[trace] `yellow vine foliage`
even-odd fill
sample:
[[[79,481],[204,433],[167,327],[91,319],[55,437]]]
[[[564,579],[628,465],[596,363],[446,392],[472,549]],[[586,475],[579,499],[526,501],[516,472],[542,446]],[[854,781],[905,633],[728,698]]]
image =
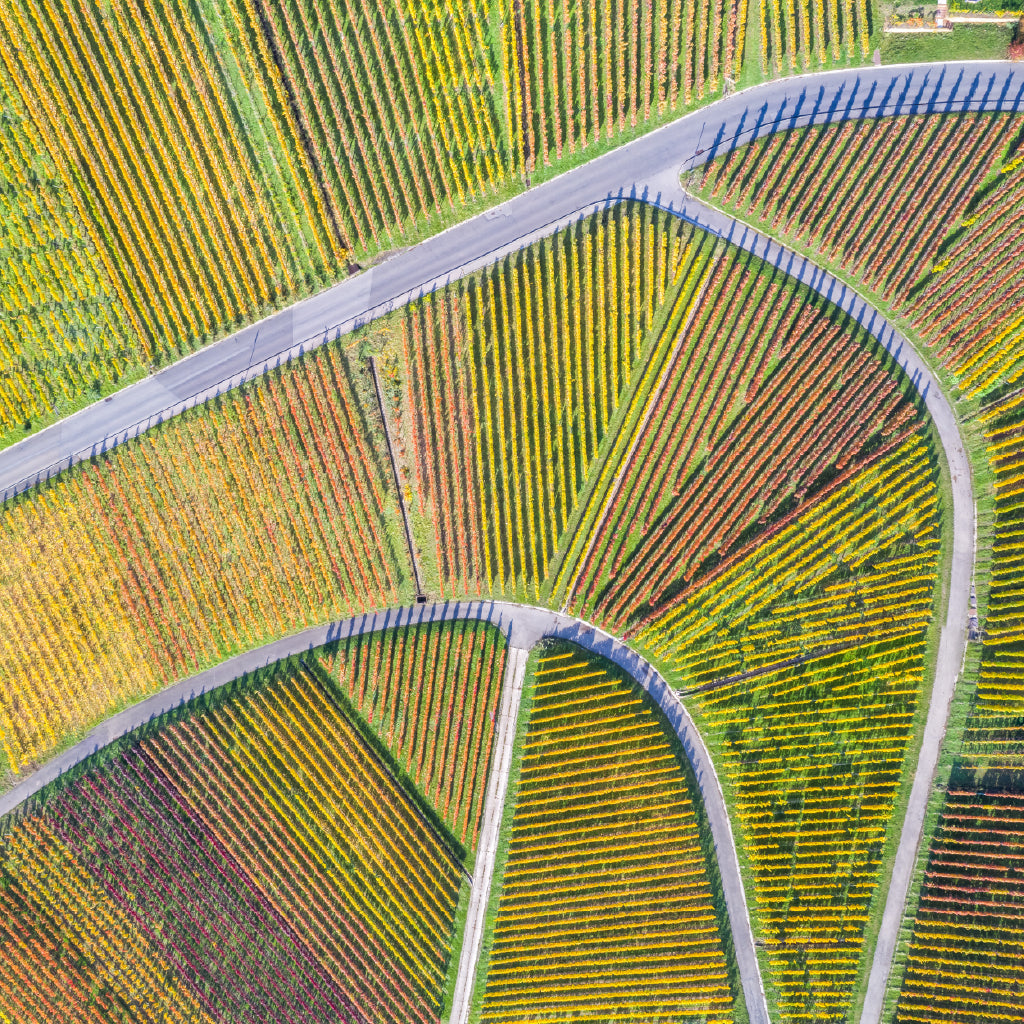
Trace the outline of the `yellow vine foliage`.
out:
[[[0,844],[3,867],[24,908],[31,908],[31,919],[50,922],[50,933],[59,933],[86,965],[84,972],[93,985],[108,988],[134,1009],[138,1020],[147,1024],[214,1024],[201,1009],[193,993],[174,979],[172,966],[158,957],[142,934],[44,822],[37,818],[18,823]],[[22,922],[6,915],[0,919],[0,932],[16,929]],[[0,993],[0,1014],[3,1010],[3,997]]]
[[[0,567],[0,738],[8,765],[17,773],[112,711],[224,657],[310,625],[396,603],[408,590],[407,555],[392,540],[389,520],[396,515],[394,488],[380,443],[379,413],[365,398],[366,383],[344,353],[326,347],[274,377],[183,416],[5,506],[0,514],[0,543],[11,551]]]

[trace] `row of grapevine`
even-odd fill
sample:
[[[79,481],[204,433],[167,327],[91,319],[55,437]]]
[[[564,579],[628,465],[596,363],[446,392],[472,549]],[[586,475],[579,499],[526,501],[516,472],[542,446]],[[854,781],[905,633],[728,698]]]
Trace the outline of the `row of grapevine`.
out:
[[[845,1019],[854,984],[864,964],[863,933],[880,866],[924,672],[924,635],[930,621],[938,566],[938,486],[929,444],[914,426],[843,470],[816,497],[752,539],[708,575],[695,581],[632,632],[632,641],[655,658],[676,684],[688,688],[704,735],[733,796],[737,843],[753,874],[755,932],[767,952],[769,980],[783,1021]]]
[[[445,7],[394,0],[387,2],[321,3],[310,0],[252,0],[280,66],[321,179],[326,182],[332,211],[350,245],[364,251],[389,247],[425,218],[491,192],[509,178],[510,158],[499,118],[499,85],[486,40],[488,4],[482,0]]]
[[[413,508],[433,545],[441,594],[508,593],[537,597],[571,525],[584,486],[606,495],[613,474],[652,466],[646,446],[632,462],[624,449],[646,409],[653,433],[669,415],[672,428],[658,442],[677,461],[695,449],[670,436],[686,423],[701,423],[700,444],[724,456],[739,434],[764,441],[794,408],[813,426],[795,436],[788,450],[807,463],[805,480],[783,459],[756,488],[690,466],[691,489],[709,516],[724,493],[733,506],[717,543],[734,550],[748,529],[799,490],[857,463],[861,449],[904,429],[913,410],[826,311],[731,257],[715,263],[709,240],[657,215],[625,205],[584,224],[464,285],[455,286],[410,309],[385,355],[388,394]],[[2,523],[12,555],[0,575],[0,615],[7,633],[0,673],[4,752],[17,771],[111,707],[235,650],[339,614],[394,603],[407,585],[390,532],[394,505],[375,402],[350,355],[331,346],[267,383],[219,400],[8,506]],[[821,389],[840,383],[849,396],[813,423],[804,408],[817,406],[796,357],[815,341],[835,347],[834,358],[810,372]],[[646,506],[642,517],[672,536],[664,508],[687,509],[676,480],[666,506]],[[579,561],[598,503],[590,501],[560,572]],[[687,360],[700,378],[653,392],[662,369],[685,375]],[[586,478],[606,437],[616,441],[596,480]],[[661,503],[667,475],[653,475],[648,497]],[[665,299],[665,327],[650,333],[655,307]],[[743,370],[716,391],[706,384],[727,377],[725,366]],[[610,516],[592,550],[604,557]],[[743,507],[759,493],[764,510]],[[668,586],[658,608],[676,596]],[[615,416],[626,427],[608,434]],[[699,337],[694,353],[681,345]]]
[[[369,608],[393,605],[409,595],[408,558],[392,538],[396,500],[366,371],[335,346],[328,346],[254,386],[238,390],[180,417],[4,506],[0,520],[0,711],[0,737],[9,768],[17,773],[114,709],[211,662],[311,624]]]
[[[4,274],[7,309],[17,317],[0,336],[0,432],[33,424],[207,341],[335,280],[345,272],[351,250],[369,256],[437,229],[474,206],[515,189],[536,163],[569,160],[577,150],[713,97],[742,64],[747,0],[619,6],[537,0],[479,0],[451,7],[356,0],[172,0],[89,0],[69,10],[51,0],[19,0],[0,11],[0,177],[7,197],[0,212],[16,241]]]
[[[1014,228],[1021,206],[1020,116],[961,114],[858,122],[772,136],[719,160],[704,173],[705,193],[795,244],[834,261],[904,316],[969,397],[994,396],[978,415],[994,485],[993,543],[981,558],[991,577],[986,610],[982,608],[983,648],[975,698],[966,726],[950,793],[931,851],[908,957],[900,962],[899,1020],[1016,1020],[1020,1004],[1016,979],[1000,964],[1021,935],[1018,899],[1004,865],[1014,857],[1015,803],[1021,795],[1022,694],[1019,476],[1022,462],[1020,392],[1012,389],[1023,368],[1024,332],[1019,307],[1023,278]],[[909,574],[889,596],[899,604],[890,628],[914,629],[915,615],[908,615],[908,596],[924,611],[926,572],[905,552],[900,561]],[[755,659],[743,647],[717,649],[708,665],[687,655],[683,669],[702,681],[731,666],[756,664],[765,651],[758,623]],[[677,631],[666,629],[664,637],[683,644],[703,623],[695,608]],[[990,843],[997,842],[998,858],[989,857]],[[841,629],[851,617],[839,615]]]
[[[654,118],[715,98],[722,91],[725,79],[737,77],[743,64],[748,0],[724,0],[620,4],[558,0],[502,0],[502,45],[508,122],[514,148],[527,172],[560,160]]]
[[[609,664],[568,644],[557,644],[539,658],[531,713],[525,739],[508,855],[488,966],[481,1021],[638,1020],[696,1019],[723,1024],[733,1020],[733,1004],[720,926],[711,892],[708,861],[699,836],[698,814],[681,753],[668,739],[664,720],[639,688]]]
[[[91,388],[101,388],[117,380],[120,370],[131,362],[131,332],[123,307],[104,269],[95,261],[88,233],[74,205],[73,196],[46,155],[45,145],[7,77],[0,72],[0,291],[5,312],[0,321],[0,437]]]
[[[162,958],[132,918],[130,908],[121,908],[44,821],[36,819],[16,825],[0,842],[0,954],[0,1014],[4,1020],[21,1024],[46,1024],[72,1020],[98,1024],[129,1020],[183,1024],[215,1024],[185,980],[173,977],[169,963]]]
[[[984,408],[978,417],[984,429],[987,458],[994,477],[995,512],[992,527],[990,583],[984,625],[981,665],[971,713],[968,718],[952,780],[930,851],[900,988],[896,1019],[899,1023],[921,1021],[996,1022],[1016,1019],[1024,1013],[1024,975],[1016,968],[1024,951],[1024,895],[1016,867],[1024,855],[1024,667],[1020,650],[1024,621],[1021,614],[1021,504],[1019,483],[1024,454],[1021,429],[1024,413],[1019,392],[1014,392]]]
[[[1024,512],[1019,483],[1024,465],[1024,404],[1021,393],[1015,392],[983,409],[979,417],[984,428],[987,457],[994,476],[995,506],[991,552],[991,574],[986,612],[984,618],[984,649],[975,699],[961,751],[963,761],[972,769],[982,771],[1007,769],[1018,772],[1024,768],[1024,660],[1021,653],[1021,642],[1024,638],[1024,614],[1021,599],[1024,588],[1021,536]]]
[[[734,820],[739,824],[737,842],[752,871],[755,930],[767,954],[767,980],[774,988],[781,1021],[847,1020],[852,989],[862,964],[864,931],[870,902],[878,882],[882,848],[886,839],[924,672],[924,635],[918,634],[822,656],[751,680],[741,680],[696,696],[699,722],[721,773],[735,796]]]
[[[713,686],[718,680],[763,672],[772,666],[831,647],[920,634],[930,620],[938,557],[938,486],[927,443],[917,434],[878,451],[868,462],[842,475],[818,498],[761,535],[707,577],[681,592],[668,608],[630,634],[636,643],[664,665],[678,685],[690,688]]]
[[[188,350],[228,326],[252,320],[272,304],[337,276],[342,253],[323,218],[277,76],[271,73],[263,40],[232,0],[204,14],[184,2],[155,6],[146,0],[92,1],[68,10],[47,0],[23,0],[5,7],[1,20],[6,66],[41,132],[93,235],[98,256],[118,290],[149,361]]]
[[[1019,867],[1024,860],[1024,795],[1018,773],[1012,791],[978,785],[950,789],[929,856],[895,1021],[899,1024],[955,1022],[959,1024],[990,1024],[1024,1019],[1024,884]]]
[[[635,378],[613,432],[585,492],[585,498],[566,538],[563,553],[553,571],[549,585],[550,601],[565,605],[581,564],[587,564],[594,547],[601,542],[607,518],[603,515],[609,493],[615,493],[623,475],[633,463],[636,436],[644,430],[654,403],[664,388],[667,367],[671,365],[679,344],[678,338],[685,335],[688,325],[701,309],[712,273],[721,257],[721,248],[702,233],[696,236],[686,263],[682,266],[649,343],[649,350]]]
[[[707,245],[679,223],[647,208],[625,203],[500,263],[482,277],[454,285],[408,308],[402,322],[400,344],[392,344],[383,361],[390,374],[414,509],[433,538],[439,590],[443,596],[503,592],[535,601],[609,426],[645,355],[649,328],[660,303]]]
[[[942,361],[959,378],[961,389],[971,396],[1019,382],[1024,370],[1024,317],[1020,314],[1024,295],[1024,264],[1017,230],[1024,205],[1024,117],[1017,116],[1012,119],[1015,140],[990,186],[980,192],[937,256],[930,280],[916,293],[906,311],[920,335],[934,347]]]
[[[218,848],[204,825],[181,800],[174,786],[153,769],[143,754],[129,753],[114,761],[105,772],[86,776],[75,788],[58,795],[44,820],[90,875],[99,882],[113,902],[133,920],[159,956],[188,981],[204,1010],[216,1019],[231,1015],[264,1019],[278,1014],[284,1020],[290,1006],[306,1006],[309,1012],[292,1018],[316,1020],[345,1007],[342,999],[304,948],[291,935],[263,894],[254,888],[235,862]],[[263,954],[258,960],[252,955],[255,948]]]
[[[308,672],[281,673],[272,683],[159,733],[142,750],[156,772],[175,782],[214,836],[286,922],[304,948],[366,1019],[428,1021],[436,1018],[440,988],[445,975],[461,867],[423,821],[418,811],[369,749],[353,723]]]
[[[501,633],[489,624],[468,620],[460,622],[397,628],[352,637],[325,650],[323,662],[345,696],[382,739],[398,764],[459,841],[475,849],[489,768],[507,646]]]
[[[96,1021],[121,1020],[120,1006],[134,1019],[180,1021],[241,1020],[304,1022],[436,1021],[451,945],[461,869],[326,690],[306,670],[279,668],[215,701],[204,711],[165,722],[127,750],[79,774],[9,825],[0,844],[4,903],[13,912],[0,921],[0,947],[5,965],[22,974],[32,962],[58,961],[50,969],[71,976],[67,994],[48,992],[44,977],[32,977],[20,990],[0,995],[0,1014],[22,1005],[80,1002],[83,987],[97,993],[89,1010]],[[21,945],[23,935],[34,938],[33,948]]]
[[[795,71],[809,71],[841,61],[856,64],[862,63],[869,53],[873,9],[869,0],[812,0],[762,0],[760,9],[761,67],[766,73],[779,75]]]
[[[685,322],[668,325],[678,333],[671,361],[640,430],[634,435],[629,463],[608,494],[596,490],[591,500],[602,509],[566,597],[576,613],[619,630],[659,614],[674,598],[720,560],[729,558],[744,541],[812,494],[837,473],[853,468],[875,447],[901,435],[917,416],[883,363],[865,331],[837,316],[834,307],[740,250],[734,250],[716,264],[698,308]]]
[[[862,282],[905,317],[969,396],[980,394],[1003,381],[1015,381],[1024,369],[1024,324],[1017,309],[1024,276],[1013,229],[1024,199],[1024,162],[1014,157],[1024,119],[1017,115],[966,113],[862,120],[766,136],[706,165],[702,185],[703,195],[816,256],[822,256]],[[1011,156],[1003,157],[1012,138]]]

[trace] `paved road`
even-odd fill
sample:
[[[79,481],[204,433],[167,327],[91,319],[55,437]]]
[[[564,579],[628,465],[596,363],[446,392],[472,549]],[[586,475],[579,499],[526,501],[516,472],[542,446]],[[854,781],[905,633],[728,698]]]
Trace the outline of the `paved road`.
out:
[[[569,640],[616,663],[642,686],[663,711],[680,740],[692,766],[709,821],[721,877],[740,978],[751,1024],[770,1024],[743,885],[726,804],[712,760],[690,716],[671,687],[650,664],[615,638],[581,620],[545,609],[502,602],[473,602],[426,604],[378,612],[314,627],[251,650],[178,682],[99,724],[87,737],[0,796],[0,816],[9,813],[63,773],[112,742],[162,714],[247,673],[331,642],[393,626],[430,621],[448,621],[471,618],[489,621],[504,632],[511,650],[527,651],[547,636]]]
[[[662,199],[685,219],[733,243],[775,265],[822,294],[867,328],[885,347],[920,392],[939,437],[950,472],[953,501],[953,553],[949,579],[947,617],[940,634],[936,671],[923,741],[900,838],[871,969],[860,1024],[878,1024],[913,870],[922,836],[926,809],[948,720],[951,700],[966,654],[969,597],[973,580],[975,552],[975,509],[970,464],[959,429],[957,416],[924,360],[906,338],[852,289],[801,255],[692,197],[678,186],[678,180],[666,184]]]
[[[1024,108],[1024,67],[1002,62],[967,62],[932,65],[851,69],[785,79],[735,93],[530,190],[485,213],[441,233],[375,267],[175,363],[164,370],[0,452],[0,499],[74,462],[115,445],[166,418],[261,373],[280,362],[517,249],[588,213],[630,195],[655,200],[670,193],[678,171],[698,164],[756,136],[783,129],[853,117],[932,111]]]
[[[117,444],[154,424],[421,294],[483,266],[593,211],[630,196],[650,200],[779,264],[847,310],[881,339],[916,383],[936,424],[952,473],[954,497],[954,546],[948,615],[940,637],[938,669],[924,739],[874,960],[862,1022],[877,1022],[954,685],[963,661],[967,598],[973,566],[974,510],[969,468],[952,411],[923,361],[891,326],[852,291],[809,262],[682,194],[678,173],[759,135],[814,123],[899,113],[1024,109],[1024,68],[1001,62],[966,62],[828,72],[775,82],[741,92],[676,121],[430,239],[380,265],[207,348],[0,453],[0,497],[6,497],[54,471]],[[743,888],[736,871],[736,885],[725,883],[744,987],[757,971],[744,962],[749,923],[743,902],[745,928],[736,928]],[[247,670],[244,658],[261,656],[258,650],[194,678],[190,686],[212,686],[220,669],[234,675]],[[90,739],[96,744],[123,732],[132,710],[99,726]],[[690,723],[688,752],[715,778],[708,755]],[[717,847],[733,846],[727,818],[717,824],[711,819]],[[724,880],[736,859],[720,855]],[[755,1018],[764,1002],[748,994]],[[717,801],[705,794],[710,816]]]
[[[494,760],[489,778],[477,851],[466,923],[449,1024],[468,1024],[472,999],[485,928],[486,913],[491,893],[500,830],[508,785],[517,728],[518,714],[523,688],[528,651],[519,647],[511,647],[508,652]]]

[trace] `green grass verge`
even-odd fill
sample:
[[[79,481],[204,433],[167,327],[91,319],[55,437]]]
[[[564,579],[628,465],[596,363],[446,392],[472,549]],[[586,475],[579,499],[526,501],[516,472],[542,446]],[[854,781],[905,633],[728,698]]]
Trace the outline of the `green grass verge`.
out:
[[[1011,25],[994,25],[957,24],[951,32],[919,33],[881,33],[878,44],[883,65],[960,60],[989,59],[1005,59],[1013,30]]]

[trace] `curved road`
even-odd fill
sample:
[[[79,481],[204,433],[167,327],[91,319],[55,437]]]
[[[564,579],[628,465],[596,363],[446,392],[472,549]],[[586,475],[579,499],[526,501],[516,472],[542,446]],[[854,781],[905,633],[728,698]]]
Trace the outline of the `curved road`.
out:
[[[829,299],[874,335],[908,376],[923,399],[942,446],[950,474],[953,503],[953,548],[949,580],[946,622],[941,627],[935,675],[924,733],[873,958],[860,1024],[878,1024],[909,887],[923,831],[926,810],[945,733],[953,694],[966,654],[969,595],[975,569],[975,507],[970,464],[959,429],[957,417],[927,364],[907,339],[854,290],[801,255],[722,212],[712,208],[682,190],[676,178],[675,191],[663,194],[680,217],[766,260]]]
[[[0,500],[71,464],[122,442],[162,420],[263,372],[271,367],[466,273],[479,269],[566,224],[625,197],[657,198],[675,193],[678,173],[760,135],[810,124],[902,113],[1024,109],[1024,67],[1004,62],[961,62],[941,64],[849,69],[790,78],[750,88],[687,115],[433,237],[372,268],[203,349],[0,452]]]
[[[682,193],[678,174],[759,135],[815,123],[902,113],[1024,109],[1024,68],[1003,62],[967,62],[827,72],[774,82],[730,96],[556,178],[416,246],[378,266],[198,352],[0,453],[0,497],[6,497],[67,465],[118,444],[160,421],[446,282],[480,268],[578,218],[629,196],[649,200],[774,262],[845,309],[878,337],[911,377],[935,422],[953,481],[954,544],[947,616],[940,638],[937,670],[925,732],[870,977],[862,1024],[877,1024],[950,701],[966,647],[967,602],[973,568],[974,508],[969,467],[953,412],[925,363],[891,325],[852,290],[805,259]],[[725,890],[745,989],[753,1020],[765,1006],[731,834],[711,762],[695,729],[673,695],[667,705],[678,708],[676,725],[697,772],[709,811],[720,802],[723,820],[712,824],[723,876],[736,874]],[[232,660],[152,698],[159,703],[196,687],[210,688],[223,669],[233,676],[281,655],[268,653],[272,645]],[[86,742],[94,749],[127,730],[134,708],[99,726]],[[70,750],[0,799],[0,811],[36,780],[60,770]],[[608,650],[628,651],[607,636]],[[576,631],[590,628],[566,619]]]
[[[706,810],[714,842],[743,992],[751,1024],[770,1024],[728,812],[712,760],[696,728],[675,692],[650,664],[615,638],[583,621],[546,609],[503,602],[475,602],[425,604],[364,615],[305,630],[242,654],[174,684],[99,724],[86,738],[46,764],[0,797],[0,816],[9,813],[63,773],[117,739],[166,712],[250,672],[333,641],[394,626],[471,618],[488,621],[504,631],[511,651],[527,651],[545,637],[565,638],[612,661],[640,683],[662,710],[680,740],[692,766]]]

